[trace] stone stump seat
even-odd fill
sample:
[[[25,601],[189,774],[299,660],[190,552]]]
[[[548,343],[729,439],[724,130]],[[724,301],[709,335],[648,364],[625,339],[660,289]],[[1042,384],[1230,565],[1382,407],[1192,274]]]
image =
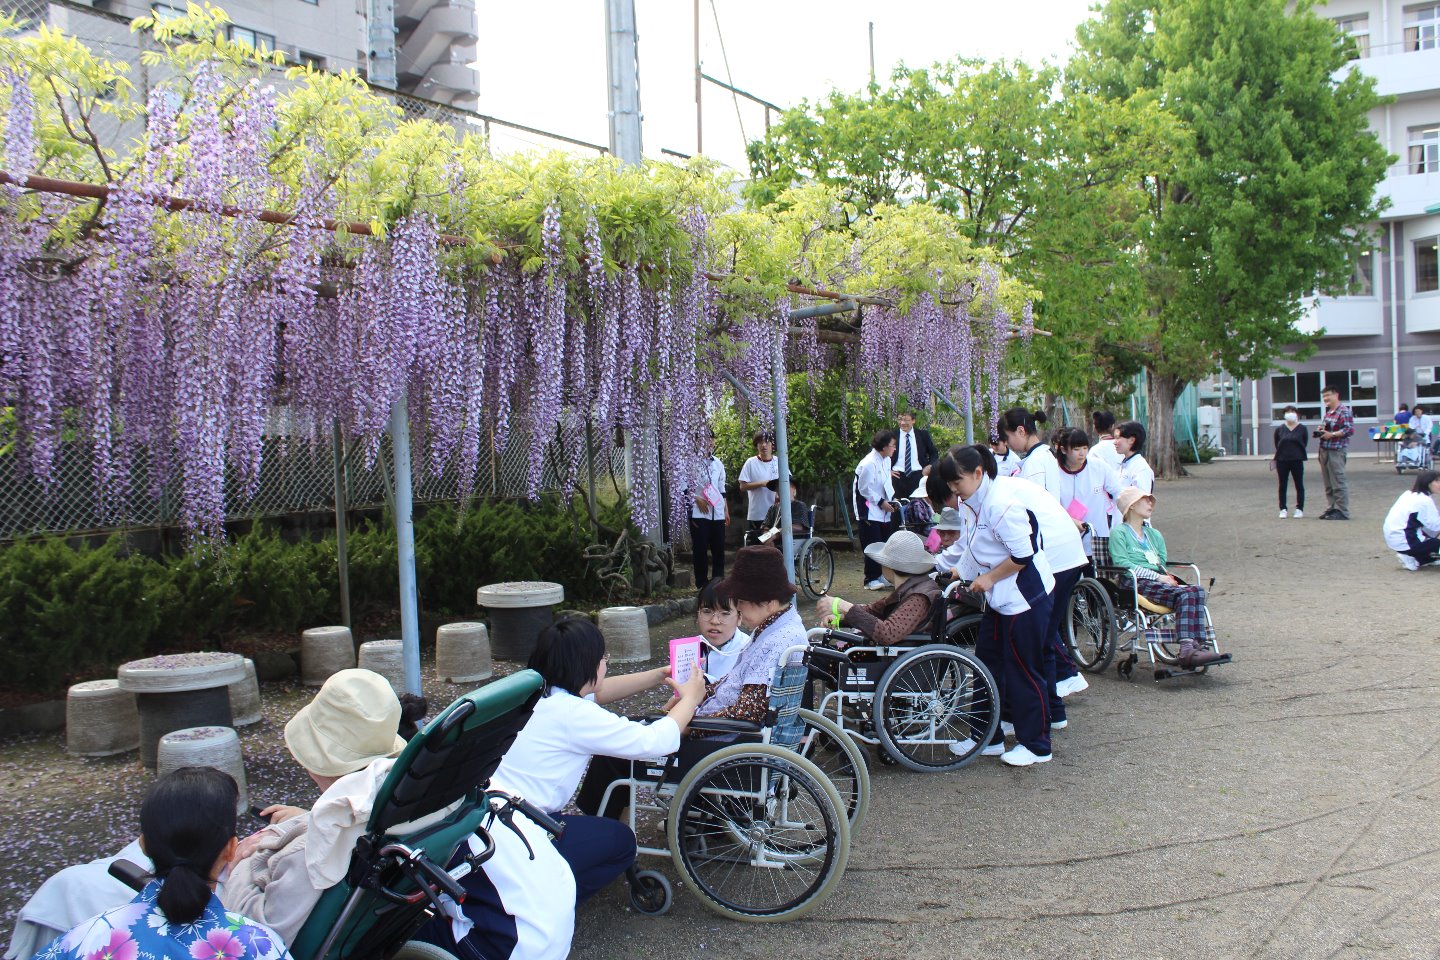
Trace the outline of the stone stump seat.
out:
[[[321,686],[331,675],[345,669],[355,668],[357,662],[353,637],[349,628],[342,626],[323,626],[303,630],[301,652],[301,671],[303,684],[307,686]]]
[[[234,727],[246,726],[260,721],[262,717],[261,699],[255,665],[251,659],[245,658],[243,665],[246,677],[229,687],[229,694]]]
[[[234,778],[239,788],[238,810],[244,810],[248,805],[248,788],[241,745],[235,730],[227,726],[198,726],[169,732],[159,740],[157,752],[157,778],[183,767],[209,767],[223,771]]]
[[[139,720],[141,761],[148,769],[156,767],[158,742],[165,734],[192,726],[233,726],[229,686],[245,679],[244,658],[233,653],[201,652],[158,656],[124,664],[118,670],[118,687],[135,694]]]
[[[648,660],[651,656],[648,618],[644,608],[636,606],[619,606],[601,609],[596,622],[605,640],[606,650],[612,662],[622,663]]]
[[[140,743],[140,730],[135,694],[120,687],[116,678],[77,683],[69,688],[66,703],[66,735],[68,752],[81,756],[99,757],[115,755],[137,749]]]
[[[401,639],[383,639],[362,643],[359,650],[357,666],[361,669],[373,671],[388,680],[397,695],[405,690],[404,674],[403,643]]]
[[[480,587],[477,592],[477,604],[489,610],[489,632],[494,658],[525,663],[528,659],[540,632],[554,621],[553,607],[564,601],[563,585],[549,582],[507,582]]]
[[[452,683],[466,683],[482,681],[490,678],[494,674],[490,641],[487,629],[484,624],[476,622],[459,622],[441,625],[436,631],[436,674],[439,679]]]

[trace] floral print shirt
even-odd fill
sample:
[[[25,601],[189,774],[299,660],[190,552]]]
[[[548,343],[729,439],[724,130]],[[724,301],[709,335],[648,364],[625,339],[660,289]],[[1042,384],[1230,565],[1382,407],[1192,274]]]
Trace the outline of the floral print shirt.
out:
[[[83,922],[36,954],[36,960],[291,960],[286,947],[277,935],[267,927],[225,910],[218,896],[213,894],[203,914],[191,924],[172,924],[154,901],[161,885],[159,880],[150,882],[131,902]]]

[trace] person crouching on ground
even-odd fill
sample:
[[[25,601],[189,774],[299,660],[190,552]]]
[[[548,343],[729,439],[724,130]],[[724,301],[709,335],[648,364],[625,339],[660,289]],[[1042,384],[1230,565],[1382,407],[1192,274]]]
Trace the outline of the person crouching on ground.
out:
[[[1179,666],[1191,669],[1222,660],[1223,656],[1210,649],[1208,622],[1205,615],[1206,592],[1202,587],[1186,583],[1166,570],[1167,552],[1164,537],[1149,524],[1156,501],[1155,495],[1128,486],[1117,499],[1117,507],[1124,521],[1112,530],[1109,544],[1111,564],[1135,572],[1138,592],[1145,598],[1175,610],[1176,638],[1180,644]]]
[[[884,543],[867,545],[866,554],[880,566],[885,577],[899,586],[880,600],[861,606],[837,597],[821,597],[816,604],[817,616],[823,621],[839,617],[839,625],[857,631],[877,645],[890,646],[917,632],[926,632],[935,602],[940,599],[941,589],[931,576],[935,568],[935,557],[927,551],[921,538],[912,531],[894,532]]]
[[[1440,563],[1440,516],[1435,497],[1440,491],[1440,473],[1434,470],[1424,470],[1418,473],[1410,490],[1401,494],[1387,514],[1382,527],[1386,546],[1395,551],[1404,569],[1414,571],[1424,565]]]

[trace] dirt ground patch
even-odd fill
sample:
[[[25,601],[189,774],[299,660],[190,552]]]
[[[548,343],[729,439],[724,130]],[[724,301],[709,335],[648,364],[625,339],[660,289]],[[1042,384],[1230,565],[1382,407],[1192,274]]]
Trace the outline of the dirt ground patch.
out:
[[[1432,717],[1440,672],[1435,655],[1440,569],[1406,574],[1380,542],[1380,519],[1408,480],[1368,459],[1351,461],[1353,521],[1276,520],[1272,476],[1261,462],[1222,462],[1199,468],[1191,479],[1160,485],[1156,521],[1177,557],[1192,559],[1217,580],[1211,606],[1223,641],[1237,661],[1202,678],[1154,684],[1141,669],[1132,683],[1107,673],[1067,702],[1071,728],[1057,735],[1053,763],[1018,771],[984,760],[953,774],[924,775],[875,764],[871,815],[855,841],[840,891],[807,918],[783,925],[747,925],[717,918],[683,888],[670,915],[653,919],[631,913],[620,883],[581,909],[574,955],[581,958],[768,957],[806,958],[933,957],[1436,957],[1440,902],[1440,734]],[[138,799],[150,781],[134,756],[86,761],[64,754],[63,737],[50,735],[0,743],[0,803],[9,814],[0,869],[0,905],[8,921],[41,879],[60,866],[116,849],[134,834]],[[252,798],[303,802],[315,792],[282,749],[280,728],[309,692],[266,685],[264,721],[242,731]],[[840,594],[861,600],[858,557],[840,552]],[[1311,518],[1324,509],[1317,468],[1309,467]],[[432,683],[426,689],[439,704],[463,689]],[[683,620],[656,628],[656,641],[687,632]],[[643,863],[675,877],[668,861]]]

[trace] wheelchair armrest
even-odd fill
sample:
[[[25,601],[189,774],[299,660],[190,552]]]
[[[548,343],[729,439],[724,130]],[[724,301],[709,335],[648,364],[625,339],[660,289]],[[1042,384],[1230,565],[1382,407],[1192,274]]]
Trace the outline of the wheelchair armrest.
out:
[[[840,640],[851,646],[857,645],[862,646],[870,645],[871,641],[859,632],[830,628],[826,628],[824,640]]]
[[[688,729],[721,733],[757,733],[763,731],[763,726],[757,722],[724,718],[696,717],[688,724]]]
[[[808,651],[806,656],[812,667],[820,666],[815,661],[822,661],[837,665],[849,662],[849,658],[844,652],[821,646],[811,646]]]

